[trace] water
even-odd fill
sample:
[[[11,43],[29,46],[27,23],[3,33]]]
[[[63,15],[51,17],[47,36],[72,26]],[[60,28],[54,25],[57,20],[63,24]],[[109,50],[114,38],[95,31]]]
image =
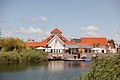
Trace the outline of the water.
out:
[[[66,80],[68,78],[74,78],[79,76],[80,74],[88,72],[90,69],[90,62],[70,61],[47,61],[49,62],[33,63],[28,63],[12,64],[8,64],[4,65],[6,64],[2,65],[0,63],[0,80]]]

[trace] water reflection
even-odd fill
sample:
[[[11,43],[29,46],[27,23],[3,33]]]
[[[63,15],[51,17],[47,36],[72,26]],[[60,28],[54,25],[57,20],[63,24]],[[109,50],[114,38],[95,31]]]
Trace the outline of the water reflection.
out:
[[[33,69],[34,71],[35,68],[45,66],[43,67],[47,66],[46,67],[48,66],[48,62],[42,62],[40,63],[21,63],[7,64],[0,64],[0,72],[11,72],[24,71],[28,69]]]
[[[82,68],[82,69],[86,68],[90,68],[90,62],[74,61],[64,61],[66,62],[62,61],[50,61],[48,65],[48,70],[50,71],[54,71],[52,72],[57,71],[61,71],[68,68]]]
[[[32,63],[28,63],[12,64],[5,64],[0,65],[0,80],[66,80],[67,77],[71,77],[72,78],[78,76],[82,73],[84,72],[88,72],[90,69],[90,62],[70,61],[48,61],[48,62]]]
[[[22,63],[18,63],[20,64],[0,64],[0,72],[10,72],[23,71],[27,69],[27,68],[26,64]]]
[[[36,69],[40,68],[40,70],[42,66],[44,70],[45,69],[46,69],[53,72],[55,71],[55,72],[57,71],[61,71],[68,68],[79,68],[83,69],[86,68],[90,68],[90,62],[75,61],[51,61],[47,62],[35,63],[26,63],[12,64],[1,64],[0,67],[0,72],[5,72],[5,71],[9,72],[13,71],[11,72],[22,71],[29,69],[34,69],[32,70]]]
[[[65,65],[66,68],[84,68],[82,69],[86,68],[90,68],[90,62],[86,62],[78,61],[68,61],[70,62],[66,62]]]
[[[55,72],[60,71],[64,70],[64,62],[62,61],[50,61],[48,65],[48,70],[53,72],[57,71]]]

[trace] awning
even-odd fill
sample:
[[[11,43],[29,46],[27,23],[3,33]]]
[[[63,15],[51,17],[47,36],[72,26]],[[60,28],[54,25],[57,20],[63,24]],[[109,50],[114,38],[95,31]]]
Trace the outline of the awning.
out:
[[[71,45],[66,45],[67,48],[92,48],[92,46],[86,45],[73,44],[69,44]]]
[[[38,49],[46,49],[43,47],[37,47],[39,48],[35,48]]]
[[[47,48],[50,49],[69,49],[65,47],[50,47],[52,48]]]
[[[93,48],[90,50],[101,50],[101,48]]]

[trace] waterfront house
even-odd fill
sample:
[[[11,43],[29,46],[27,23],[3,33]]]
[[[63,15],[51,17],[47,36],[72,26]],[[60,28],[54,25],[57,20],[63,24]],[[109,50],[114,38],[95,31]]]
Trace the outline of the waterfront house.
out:
[[[34,40],[30,40],[26,42],[26,44],[29,48],[33,47],[39,49],[44,49],[45,52],[52,53],[58,53],[56,54],[65,53],[74,54],[85,53],[87,53],[85,52],[89,53],[93,51],[91,49],[96,47],[103,48],[101,49],[105,50],[107,43],[108,45],[107,40],[107,38],[91,38],[87,37],[77,38],[79,39],[74,38],[70,40],[69,40],[62,35],[62,31],[61,31],[57,28],[53,29],[50,33],[52,34],[45,39],[39,42],[34,42]],[[101,51],[104,53],[107,51]]]
[[[55,28],[55,29],[51,31],[51,35],[49,36],[45,39],[40,42],[32,42],[30,41],[26,42],[27,46],[29,47],[33,47],[38,48],[36,47],[41,47],[45,48],[45,52],[52,53],[63,53],[67,50],[69,49],[67,47],[66,49],[66,44],[71,44],[71,42],[63,36],[61,31],[59,29]]]

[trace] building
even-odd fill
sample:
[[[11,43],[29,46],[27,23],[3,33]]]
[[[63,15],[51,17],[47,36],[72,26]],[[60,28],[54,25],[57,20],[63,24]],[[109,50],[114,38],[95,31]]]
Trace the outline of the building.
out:
[[[55,28],[55,29],[51,31],[51,35],[49,36],[45,39],[40,42],[35,42],[32,40],[28,40],[30,41],[26,42],[26,45],[29,47],[33,47],[38,48],[39,46],[42,50],[43,48],[45,52],[52,53],[66,53],[66,52],[70,54],[74,54],[88,52],[88,53],[91,52],[91,48],[96,47],[105,48],[107,44],[107,38],[89,38],[83,37],[79,39],[73,39],[69,40],[62,35],[62,31],[61,31],[57,28]]]
[[[63,52],[69,48],[66,48],[66,44],[72,43],[70,41],[63,36],[61,31],[59,29],[55,28],[55,29],[51,31],[51,35],[45,39],[40,42],[26,42],[27,46],[30,47],[41,47],[45,48],[45,52],[54,53],[65,53]]]
[[[84,37],[79,40],[81,40],[81,44],[86,44],[92,47],[91,52],[98,53],[107,53],[107,49],[108,43],[107,38],[94,38]]]
[[[93,47],[103,47],[107,46],[108,43],[107,38],[91,38],[87,37],[83,37],[80,39],[82,44],[87,44]]]

